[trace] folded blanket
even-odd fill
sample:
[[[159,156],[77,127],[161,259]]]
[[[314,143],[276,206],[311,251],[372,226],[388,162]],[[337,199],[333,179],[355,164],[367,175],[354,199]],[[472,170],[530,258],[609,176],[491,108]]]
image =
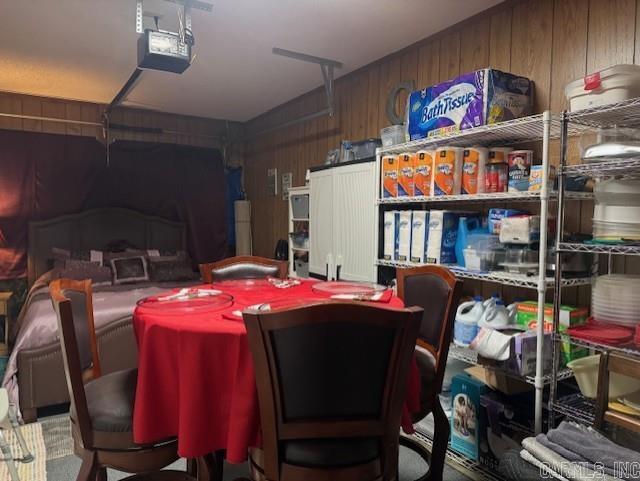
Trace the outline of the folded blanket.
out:
[[[499,472],[505,479],[513,481],[537,481],[549,479],[548,475],[543,475],[540,470],[540,468],[525,460],[520,455],[520,449],[510,449],[505,452],[500,460],[499,468]]]
[[[555,452],[569,461],[574,462],[596,471],[603,471],[608,474],[615,477],[616,475],[615,471],[611,468],[604,466],[600,463],[596,467],[595,464],[578,454],[560,445],[549,440],[547,435],[543,434],[536,435],[536,441]]]
[[[547,438],[551,441],[581,456],[589,461],[593,462],[615,471],[617,476],[623,479],[634,479],[619,468],[626,465],[637,467],[640,463],[640,453],[618,445],[593,429],[571,422],[563,421],[558,428],[548,431]]]
[[[578,481],[591,481],[595,480],[610,481],[617,479],[599,470],[593,470],[583,465],[568,460],[541,444],[535,438],[531,437],[523,440],[522,445],[527,451],[540,461],[566,478]]]
[[[527,462],[533,466],[538,469],[539,474],[541,478],[543,478],[542,474],[544,473],[544,478],[549,479],[547,478],[551,477],[555,478],[561,481],[568,481],[567,479],[557,472],[552,469],[547,463],[544,463],[538,459],[526,450],[522,450],[520,453],[520,457]]]

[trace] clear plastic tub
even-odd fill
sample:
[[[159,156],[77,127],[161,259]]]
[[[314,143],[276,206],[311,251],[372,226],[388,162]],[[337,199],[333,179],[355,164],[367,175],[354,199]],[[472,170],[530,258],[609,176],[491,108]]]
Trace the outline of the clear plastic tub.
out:
[[[404,123],[399,125],[394,125],[386,127],[381,129],[380,133],[381,133],[382,146],[387,147],[394,145],[400,144],[406,142],[406,129]]]

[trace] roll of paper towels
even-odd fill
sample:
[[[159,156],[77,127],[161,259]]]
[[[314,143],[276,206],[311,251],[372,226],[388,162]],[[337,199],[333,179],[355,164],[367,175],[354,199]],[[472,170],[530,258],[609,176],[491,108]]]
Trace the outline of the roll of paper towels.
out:
[[[252,255],[251,216],[251,205],[249,201],[244,200],[240,200],[234,202],[235,222],[236,248],[236,255]]]

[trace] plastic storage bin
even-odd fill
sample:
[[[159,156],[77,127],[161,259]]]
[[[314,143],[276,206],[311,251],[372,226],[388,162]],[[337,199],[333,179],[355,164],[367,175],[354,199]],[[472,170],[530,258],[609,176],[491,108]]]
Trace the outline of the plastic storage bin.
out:
[[[596,397],[598,385],[600,354],[571,361],[567,365],[573,372],[581,392],[585,397],[593,399]],[[640,390],[640,380],[617,373],[610,373],[609,398],[614,399],[633,393]]]
[[[406,128],[404,124],[394,125],[382,128],[380,132],[381,134],[382,146],[387,147],[403,143],[406,141]]]
[[[569,83],[565,89],[565,94],[570,103],[570,110],[573,111],[615,103],[640,96],[640,66],[622,64],[605,69]]]
[[[295,259],[294,269],[297,276],[300,277],[309,277],[309,267],[308,261],[300,259]]]
[[[290,234],[293,249],[299,248],[298,249],[309,249],[309,240],[307,232],[294,232]]]
[[[309,219],[309,195],[304,194],[302,195],[292,195],[291,198],[292,213],[294,219]]]

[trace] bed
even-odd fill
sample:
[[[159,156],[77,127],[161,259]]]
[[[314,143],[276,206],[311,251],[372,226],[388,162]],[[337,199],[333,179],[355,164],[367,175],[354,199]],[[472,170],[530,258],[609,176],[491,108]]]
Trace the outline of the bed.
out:
[[[57,338],[57,323],[48,294],[47,283],[52,247],[77,251],[94,249],[99,250],[114,240],[125,241],[144,250],[151,249],[186,251],[186,230],[184,224],[142,214],[123,208],[105,208],[86,211],[29,224],[28,268],[29,294],[21,313],[13,337],[15,342],[3,383],[14,402],[18,402],[25,423],[36,420],[38,408],[65,403],[69,401],[59,342]],[[136,300],[184,283],[147,283],[105,287],[94,287],[94,307],[99,350],[103,373],[136,366],[136,345],[131,322],[131,317]]]

